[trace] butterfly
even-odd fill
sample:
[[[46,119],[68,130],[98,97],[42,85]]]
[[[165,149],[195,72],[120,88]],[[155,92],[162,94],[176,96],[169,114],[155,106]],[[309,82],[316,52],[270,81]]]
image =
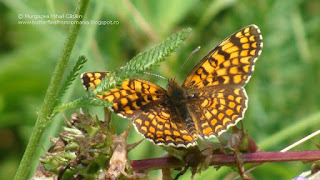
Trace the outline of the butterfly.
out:
[[[181,86],[174,80],[169,80],[167,90],[152,82],[142,79],[134,77],[124,80],[120,86],[96,96],[113,104],[111,109],[117,114],[123,117],[131,119],[136,129],[142,136],[158,145],[178,147],[183,147],[196,146],[198,138],[206,138],[217,137],[239,122],[244,116],[247,106],[248,99],[244,87],[251,77],[254,70],[254,66],[257,59],[260,55],[263,47],[262,38],[259,28],[255,25],[249,25],[237,31],[228,37],[207,54],[191,71]],[[86,72],[81,75],[83,84],[88,91],[89,87],[98,85],[104,77],[110,74],[107,72]]]

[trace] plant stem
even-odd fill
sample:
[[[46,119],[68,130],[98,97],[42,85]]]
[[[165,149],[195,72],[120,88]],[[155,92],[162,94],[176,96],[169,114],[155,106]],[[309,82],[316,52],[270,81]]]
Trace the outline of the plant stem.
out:
[[[320,159],[320,150],[307,150],[303,151],[279,152],[266,152],[246,153],[242,154],[242,161],[245,163],[256,163],[275,162],[298,161],[315,161]],[[176,168],[185,166],[186,165],[175,157],[164,157],[160,158],[156,158],[139,160],[131,160],[132,171],[140,171],[150,169],[160,169],[165,167],[168,168]],[[232,165],[237,164],[235,160],[234,155],[226,155],[219,154],[215,155],[210,155],[207,157],[211,159],[210,165]]]
[[[38,147],[41,138],[43,134],[47,124],[50,122],[51,116],[52,111],[54,108],[55,101],[59,92],[59,90],[70,56],[80,29],[81,25],[80,23],[75,23],[70,26],[67,38],[65,42],[64,47],[59,57],[48,88],[45,96],[43,105],[40,111],[35,125],[28,144],[17,171],[15,176],[15,180],[21,180],[26,179],[29,171],[31,162],[34,158],[35,152]],[[80,0],[77,6],[75,13],[76,14],[80,15],[80,17],[76,19],[78,22],[82,21],[84,16],[90,0]]]

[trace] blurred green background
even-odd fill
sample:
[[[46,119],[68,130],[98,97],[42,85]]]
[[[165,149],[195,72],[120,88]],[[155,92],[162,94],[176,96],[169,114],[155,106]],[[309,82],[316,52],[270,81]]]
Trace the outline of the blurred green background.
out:
[[[183,28],[191,27],[193,31],[183,46],[152,72],[171,79],[190,53],[198,46],[203,46],[190,60],[178,75],[178,81],[182,83],[187,74],[201,58],[226,37],[246,25],[255,24],[260,27],[264,40],[264,48],[255,68],[255,72],[246,88],[249,98],[249,107],[243,121],[244,127],[264,151],[278,151],[298,140],[319,129],[320,125],[320,61],[319,57],[320,43],[320,0],[300,0],[283,1],[271,0],[223,0],[205,1],[195,0],[131,1],[127,0],[113,1],[96,0],[91,2],[85,20],[92,21],[118,21],[112,25],[99,25],[92,22],[82,27],[72,54],[69,69],[73,67],[78,56],[87,55],[88,61],[82,71],[102,71],[121,67],[138,53],[156,45]],[[12,179],[20,161],[37,116],[37,112],[41,105],[56,62],[61,51],[70,25],[62,24],[58,25],[50,24],[18,24],[22,22],[54,20],[73,20],[50,17],[51,14],[64,15],[73,14],[77,1],[48,0],[40,1],[0,0],[0,140],[0,179]],[[311,165],[300,162],[289,162],[285,163],[267,163],[250,173],[256,179],[292,179],[302,172],[310,169]],[[165,153],[158,147],[146,141],[129,153],[130,159],[137,159],[159,157]],[[56,116],[46,132],[38,153],[43,154],[50,144],[48,136],[56,136],[60,129],[62,114],[68,117],[77,110],[71,109]],[[194,177],[198,179],[230,179],[232,170],[225,166],[218,171],[212,167]],[[63,101],[68,102],[82,96],[86,93],[82,87],[80,79],[76,79]],[[318,143],[320,138],[316,137],[309,141],[295,148],[294,150],[308,150],[317,149],[314,143]],[[128,120],[113,116],[113,123],[119,133],[125,130]],[[164,86],[168,81],[151,76],[142,77]],[[103,119],[102,108],[90,108],[90,112]],[[129,141],[135,142],[142,137],[132,130]],[[161,176],[157,170],[150,173],[150,179],[157,179]],[[36,18],[28,15],[44,15],[49,17]],[[180,179],[191,179],[189,172]],[[37,167],[37,162],[31,166]]]

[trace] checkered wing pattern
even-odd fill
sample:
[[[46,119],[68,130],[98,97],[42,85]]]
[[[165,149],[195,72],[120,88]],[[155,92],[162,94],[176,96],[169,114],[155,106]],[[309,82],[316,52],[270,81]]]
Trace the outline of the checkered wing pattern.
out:
[[[196,65],[187,77],[182,86],[178,86],[175,81],[169,81],[168,91],[151,82],[137,78],[131,78],[124,81],[116,88],[97,96],[101,99],[106,100],[113,103],[112,110],[119,115],[127,118],[131,118],[138,132],[156,144],[179,147],[187,147],[196,145],[196,139],[200,136],[206,138],[217,136],[224,132],[230,127],[235,125],[242,119],[247,108],[247,96],[244,87],[249,80],[254,70],[254,65],[262,50],[262,38],[259,28],[254,25],[250,25],[241,29],[230,36],[217,46]],[[104,77],[110,74],[107,72],[89,72],[82,75],[83,83],[86,89],[92,86],[98,85]]]
[[[106,76],[109,76],[109,72],[86,72],[81,75],[82,83],[85,89],[87,90],[91,87],[96,86],[101,83],[102,79]]]
[[[190,89],[197,89],[199,90],[204,87],[224,87],[228,88],[233,87],[241,87],[245,85],[248,81],[254,69],[254,65],[257,59],[261,52],[262,48],[262,37],[260,31],[258,27],[254,25],[250,25],[236,32],[230,36],[221,43],[216,47],[197,64],[189,74],[183,84],[183,87]]]
[[[254,65],[262,50],[262,37],[259,28],[253,24],[249,26],[245,27],[231,35],[216,47],[197,64],[195,68],[190,72],[183,85],[191,99],[188,104],[188,107],[193,118],[197,126],[199,134],[207,138],[214,136],[218,136],[243,118],[245,110],[247,109],[247,96],[244,88],[243,87],[249,80],[254,70]]]
[[[157,144],[177,146],[177,147],[191,145],[195,144],[195,141],[186,129],[186,124],[177,114],[176,109],[166,100],[168,99],[166,90],[151,82],[137,78],[133,78],[123,81],[119,88],[112,89],[108,92],[103,92],[103,94],[96,97],[113,103],[112,110],[119,115],[123,117],[132,119],[136,129],[140,133],[146,138]],[[99,84],[104,77],[108,75],[108,72],[87,72],[82,75],[83,84],[87,90],[91,86],[95,86]]]
[[[195,93],[194,92],[193,97],[198,97],[192,99],[188,104],[189,111],[194,121],[197,125],[197,130],[200,136],[205,138],[209,138],[214,136],[218,136],[224,132],[230,127],[234,125],[243,118],[245,111],[247,107],[247,96],[244,88],[240,88],[236,89],[217,89],[210,91],[206,91]]]
[[[137,130],[139,132],[143,135],[148,139],[154,142],[155,144],[179,147],[184,147],[191,146],[196,144],[195,140],[190,134],[187,130],[186,123],[178,116],[174,107],[171,104],[161,103],[150,107],[141,112],[138,117],[134,119],[134,123]]]

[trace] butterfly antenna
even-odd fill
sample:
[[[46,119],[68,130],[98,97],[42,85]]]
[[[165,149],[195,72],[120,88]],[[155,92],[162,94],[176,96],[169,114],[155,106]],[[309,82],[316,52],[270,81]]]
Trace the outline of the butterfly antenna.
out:
[[[180,71],[181,71],[185,64],[187,63],[191,56],[201,48],[199,45],[198,47],[194,49],[185,61],[179,69],[176,74],[174,78],[175,80],[177,75]]]
[[[157,74],[152,73],[148,72],[144,72],[145,74],[154,76],[162,79],[167,79],[165,78],[164,77]]]

